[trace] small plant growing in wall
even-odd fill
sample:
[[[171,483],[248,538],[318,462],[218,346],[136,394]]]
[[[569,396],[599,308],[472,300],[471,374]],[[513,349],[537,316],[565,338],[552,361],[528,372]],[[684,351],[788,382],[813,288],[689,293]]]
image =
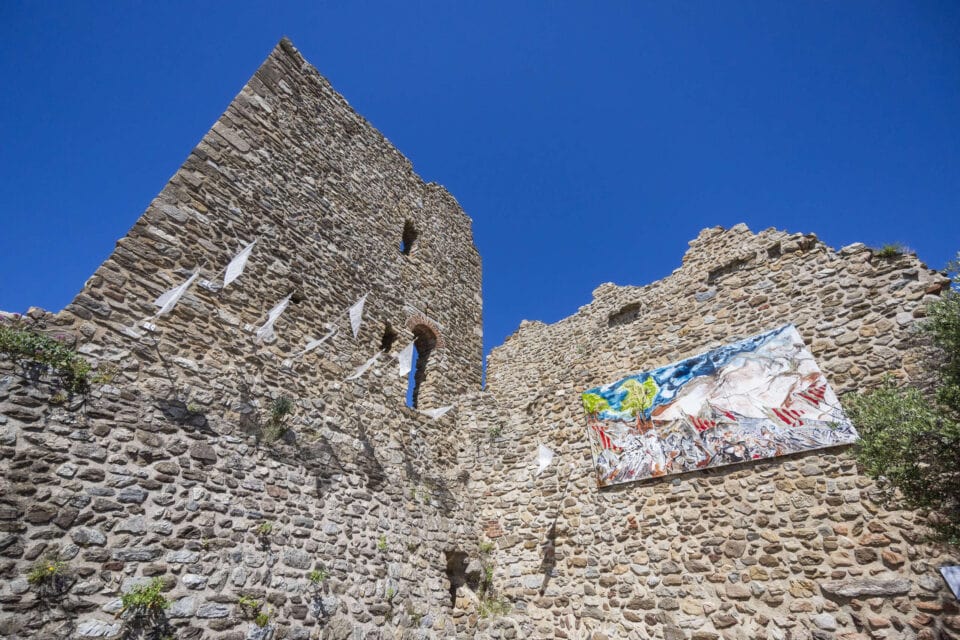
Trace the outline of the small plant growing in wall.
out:
[[[900,243],[888,243],[879,248],[874,250],[874,256],[883,259],[892,259],[904,255],[909,250]]]
[[[67,563],[62,561],[56,555],[51,555],[35,563],[26,576],[28,582],[34,590],[40,600],[49,600],[61,597],[68,592],[74,581],[73,575]]]
[[[272,400],[270,407],[270,413],[263,430],[263,440],[266,442],[273,442],[283,437],[289,429],[289,417],[293,412],[295,406],[293,400],[285,396],[281,396]]]
[[[169,601],[162,593],[164,586],[163,580],[156,576],[148,584],[136,586],[126,593],[121,595],[121,608],[118,614],[124,621],[124,638],[136,638],[140,637],[157,638],[169,637],[170,627],[165,611],[170,605]]]
[[[479,600],[478,610],[481,618],[494,617],[504,615],[510,610],[510,604],[496,595],[493,585],[493,580],[495,569],[495,565],[491,556],[495,546],[492,541],[481,541],[478,546],[481,564],[481,574],[477,593]]]
[[[269,611],[260,611],[254,618],[254,624],[258,627],[262,628],[267,626],[269,624],[271,617]]]
[[[274,526],[273,522],[269,521],[263,521],[255,527],[254,531],[258,537],[262,540],[268,540],[270,536],[274,530]]]
[[[261,611],[262,603],[256,599],[242,594],[238,599],[237,604],[245,618],[252,619]]]
[[[329,573],[326,568],[322,567],[310,571],[307,575],[308,579],[314,587],[318,587],[329,577]]]
[[[377,549],[381,552],[386,552],[388,549],[388,544],[387,539],[385,535],[381,535],[377,541]]]

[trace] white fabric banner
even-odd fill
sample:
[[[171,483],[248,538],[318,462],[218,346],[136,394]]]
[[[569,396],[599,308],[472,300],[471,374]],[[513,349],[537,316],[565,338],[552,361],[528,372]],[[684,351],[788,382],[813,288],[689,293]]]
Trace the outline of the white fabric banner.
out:
[[[538,448],[538,468],[537,475],[543,472],[551,463],[555,454],[549,447],[541,444]]]
[[[364,294],[354,305],[349,308],[349,316],[352,330],[355,338],[357,337],[361,325],[363,310],[366,298],[370,294]]]
[[[420,411],[424,414],[435,420],[441,417],[451,409],[453,408],[453,405],[446,406],[433,409],[431,409]]]
[[[310,341],[301,351],[293,356],[296,357],[306,354],[320,346],[330,338],[336,333],[336,327],[327,334],[321,338]]]
[[[183,283],[167,291],[155,300],[154,305],[161,307],[155,316],[160,316],[165,315],[171,311],[192,283],[197,277],[199,273],[194,273]]]
[[[352,374],[345,379],[350,380],[356,379],[363,375],[374,363],[380,355],[380,352],[378,352],[362,365]]]
[[[290,302],[291,295],[289,295],[272,308],[268,314],[268,318],[264,325],[256,331],[257,340],[268,339],[274,335],[273,328],[275,322],[287,307]]]
[[[227,286],[242,274],[248,259],[257,240],[254,240],[245,247],[231,260],[226,269],[223,282],[223,287]]]
[[[414,342],[413,341],[402,350],[397,356],[399,364],[399,375],[403,377],[407,376],[411,370],[414,346]]]

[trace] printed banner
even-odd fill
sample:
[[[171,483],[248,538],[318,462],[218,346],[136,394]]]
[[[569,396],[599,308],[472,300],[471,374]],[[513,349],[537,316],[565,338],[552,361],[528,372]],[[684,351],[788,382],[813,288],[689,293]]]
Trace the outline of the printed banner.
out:
[[[794,326],[788,325],[697,356],[584,392],[582,398],[600,486],[720,466],[854,442],[859,437]]]

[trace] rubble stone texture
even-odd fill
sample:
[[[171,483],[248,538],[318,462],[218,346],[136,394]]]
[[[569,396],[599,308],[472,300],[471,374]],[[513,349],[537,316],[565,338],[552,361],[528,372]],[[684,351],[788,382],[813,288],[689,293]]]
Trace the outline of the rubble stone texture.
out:
[[[810,235],[714,228],[702,231],[673,275],[645,287],[599,286],[591,303],[555,325],[527,322],[489,357],[486,388],[481,391],[481,267],[467,217],[444,188],[421,181],[405,158],[347,104],[287,41],[282,41],[72,303],[57,315],[33,308],[25,320],[33,328],[69,341],[102,372],[113,366],[118,372],[83,396],[62,394],[49,374],[0,359],[0,636],[12,638],[118,638],[128,631],[119,596],[159,576],[170,604],[163,614],[175,638],[495,638],[836,639],[960,637],[960,610],[935,569],[960,558],[924,541],[922,516],[880,503],[875,483],[859,474],[847,447],[597,490],[579,397],[582,390],[793,321],[838,394],[869,387],[887,372],[916,381],[921,371],[911,329],[948,281],[909,255],[884,260],[860,244],[835,252]],[[170,314],[155,319],[154,299],[193,274],[215,284],[232,256],[254,238],[258,243],[241,278],[224,289],[194,284]],[[392,358],[414,339],[431,353],[419,375],[418,409],[456,406],[437,421],[404,405],[407,386]],[[70,589],[43,601],[26,578],[35,562],[55,553],[68,565]],[[271,401],[282,396],[295,401],[285,434],[270,442]],[[254,338],[269,309],[289,294],[293,301],[266,342]],[[364,324],[354,340],[344,310],[369,291]],[[259,627],[239,597],[256,598],[269,620]],[[553,465],[536,475],[539,443],[557,451]],[[381,348],[386,351],[361,379],[344,379]],[[308,354],[294,354],[336,325],[335,338]],[[405,225],[417,234],[408,253],[400,251]]]

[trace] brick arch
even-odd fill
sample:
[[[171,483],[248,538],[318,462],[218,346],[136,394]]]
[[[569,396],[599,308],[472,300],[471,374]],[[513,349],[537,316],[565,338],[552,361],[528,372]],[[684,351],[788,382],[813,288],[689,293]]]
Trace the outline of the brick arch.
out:
[[[421,314],[412,314],[407,320],[405,325],[409,330],[413,331],[418,327],[424,327],[428,329],[432,332],[436,340],[435,345],[436,348],[445,348],[446,344],[442,332],[435,322]]]

